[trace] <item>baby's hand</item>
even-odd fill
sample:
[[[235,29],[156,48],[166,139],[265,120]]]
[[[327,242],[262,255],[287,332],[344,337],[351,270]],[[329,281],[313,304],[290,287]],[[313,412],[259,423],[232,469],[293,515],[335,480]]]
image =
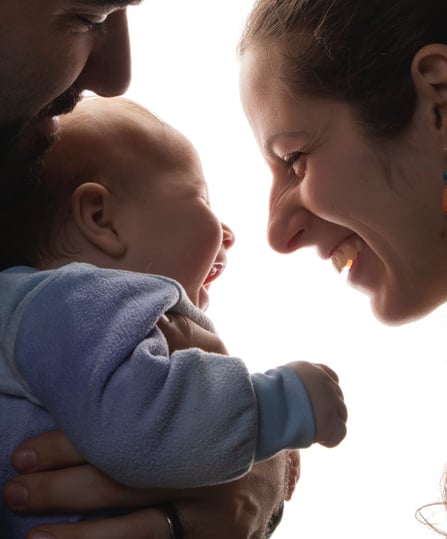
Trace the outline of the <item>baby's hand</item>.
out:
[[[343,394],[338,382],[338,377],[335,372],[325,365],[305,362],[292,362],[287,365],[294,369],[303,383],[309,396],[313,410],[315,419],[315,442],[327,447],[334,447],[342,441],[346,434],[347,409],[344,403]]]

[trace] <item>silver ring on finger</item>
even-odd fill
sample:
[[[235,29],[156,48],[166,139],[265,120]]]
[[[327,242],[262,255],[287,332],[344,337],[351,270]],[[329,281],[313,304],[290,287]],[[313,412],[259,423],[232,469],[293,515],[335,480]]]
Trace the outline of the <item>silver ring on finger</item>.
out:
[[[156,508],[161,511],[164,515],[167,521],[170,531],[170,535],[169,539],[184,539],[184,528],[182,520],[175,505],[170,502],[158,505],[157,504]]]

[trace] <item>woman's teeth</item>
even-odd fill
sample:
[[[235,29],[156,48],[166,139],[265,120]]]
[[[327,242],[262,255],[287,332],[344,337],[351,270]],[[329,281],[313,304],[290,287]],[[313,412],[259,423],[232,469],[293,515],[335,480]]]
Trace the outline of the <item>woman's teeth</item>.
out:
[[[350,268],[354,263],[365,244],[359,237],[354,237],[356,238],[351,238],[344,242],[332,252],[331,259],[334,266],[339,273],[345,268]]]

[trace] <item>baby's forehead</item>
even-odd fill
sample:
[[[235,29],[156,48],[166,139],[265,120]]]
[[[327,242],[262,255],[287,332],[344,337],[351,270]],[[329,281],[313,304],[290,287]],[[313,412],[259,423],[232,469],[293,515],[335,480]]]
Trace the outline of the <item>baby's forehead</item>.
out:
[[[107,156],[110,162],[117,162],[123,159],[143,159],[148,162],[152,161],[154,165],[170,167],[192,165],[198,161],[198,155],[190,141],[182,134],[142,107],[131,102],[105,99],[81,102],[74,111],[61,121],[61,138],[78,148],[81,160],[85,151],[90,155],[93,150],[98,158],[100,153]]]
[[[126,100],[95,98],[91,101],[81,102],[74,111],[61,119],[58,141],[54,144],[47,156],[46,165],[47,178],[65,178],[67,185],[74,187],[80,183],[91,181],[101,183],[113,187],[126,196],[140,193],[140,188],[159,185],[158,181],[166,182],[168,178],[183,178],[184,184],[206,191],[206,183],[198,154],[189,140],[181,133],[142,107]]]
[[[159,124],[155,124],[151,120],[142,116],[130,126],[130,135],[135,149],[141,146],[141,150],[146,153],[147,157],[157,158],[168,166],[187,165],[198,159],[197,153],[191,142],[181,133],[168,124],[163,123]]]
[[[186,164],[197,159],[197,154],[192,144],[184,135],[168,124],[162,121],[147,110],[138,108],[129,110],[125,108],[113,117],[109,117],[110,129],[115,132],[122,145],[135,153],[139,152],[141,156],[158,162],[167,166]]]

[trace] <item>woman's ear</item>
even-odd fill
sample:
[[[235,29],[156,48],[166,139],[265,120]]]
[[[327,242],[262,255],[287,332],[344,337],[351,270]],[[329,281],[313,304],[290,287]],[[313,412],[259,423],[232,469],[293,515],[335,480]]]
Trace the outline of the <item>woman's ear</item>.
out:
[[[411,67],[411,71],[416,93],[419,101],[429,104],[432,111],[434,123],[437,129],[442,129],[447,130],[447,46],[442,44],[430,44],[423,47],[418,51],[413,59]]]
[[[125,253],[127,249],[127,244],[120,235],[116,225],[119,205],[115,196],[104,186],[98,183],[88,182],[77,187],[73,193],[71,199],[71,208],[73,219],[79,231],[87,241],[106,254],[115,258],[121,258]]]

